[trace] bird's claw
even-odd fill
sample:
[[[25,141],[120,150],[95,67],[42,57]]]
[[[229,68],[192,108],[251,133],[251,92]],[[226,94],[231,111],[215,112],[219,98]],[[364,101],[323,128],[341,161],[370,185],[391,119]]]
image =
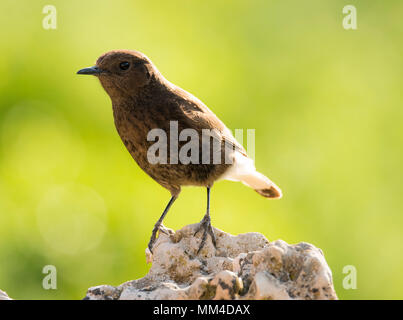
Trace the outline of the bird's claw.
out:
[[[164,234],[169,235],[172,233],[172,230],[166,227],[161,223],[160,225],[156,225],[154,226],[150,240],[148,244],[148,249],[150,250],[151,254],[153,253],[152,248],[156,240],[158,231],[159,232],[164,233]]]
[[[159,228],[159,232],[160,232],[166,235],[169,235],[173,233],[172,229],[170,229],[166,227],[162,224],[161,224]]]
[[[199,225],[195,233],[194,232],[194,236],[201,230],[203,229],[203,233],[201,241],[197,254],[199,254],[201,250],[204,246],[207,238],[207,234],[209,234],[211,238],[213,244],[216,249],[216,239],[214,231],[212,227],[211,222],[209,217],[205,217],[199,224]]]

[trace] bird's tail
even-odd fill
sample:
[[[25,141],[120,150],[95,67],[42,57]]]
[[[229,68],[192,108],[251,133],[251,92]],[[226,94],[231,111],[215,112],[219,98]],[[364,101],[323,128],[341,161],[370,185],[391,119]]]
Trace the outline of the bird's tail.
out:
[[[232,167],[222,176],[222,179],[230,180],[235,181],[240,181],[244,184],[254,189],[258,193],[264,197],[268,198],[277,199],[282,198],[282,193],[279,187],[278,187],[268,178],[261,173],[257,172],[252,159],[237,152],[234,155],[234,163]]]
[[[256,171],[240,177],[241,182],[248,186],[252,188],[258,193],[264,197],[278,199],[282,197],[282,193],[279,187],[274,184],[271,180],[259,172]]]

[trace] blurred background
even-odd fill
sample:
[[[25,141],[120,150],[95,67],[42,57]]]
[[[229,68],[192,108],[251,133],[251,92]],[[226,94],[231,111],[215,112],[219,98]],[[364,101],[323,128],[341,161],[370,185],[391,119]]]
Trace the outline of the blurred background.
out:
[[[282,239],[290,243],[309,242],[322,249],[333,274],[335,288],[341,299],[403,299],[402,168],[403,159],[402,98],[403,1],[323,1],[319,0],[247,1],[238,0],[202,1],[175,0],[169,1],[59,1],[1,0],[0,49],[0,288],[16,299],[82,299],[88,287],[103,284],[115,285],[144,276],[148,269],[144,253],[153,226],[169,199],[169,193],[140,170],[124,147],[114,127],[110,100],[96,78],[76,76],[76,70],[93,65],[99,55],[112,49],[136,49],[148,55],[166,78],[200,98],[232,129],[246,129],[256,129],[256,166],[282,188],[285,197],[279,201],[268,201],[240,183],[222,182],[216,184],[212,192],[212,224],[230,233],[261,232],[270,240]],[[174,229],[200,221],[205,212],[205,189],[185,188],[165,220],[165,225]],[[343,7],[351,3],[357,7],[358,27],[355,31],[342,29]],[[42,25],[44,5],[53,4],[57,10],[57,30],[45,30]],[[42,269],[46,264],[57,267],[57,290],[44,290]],[[348,264],[357,268],[357,290],[343,289],[343,268]]]

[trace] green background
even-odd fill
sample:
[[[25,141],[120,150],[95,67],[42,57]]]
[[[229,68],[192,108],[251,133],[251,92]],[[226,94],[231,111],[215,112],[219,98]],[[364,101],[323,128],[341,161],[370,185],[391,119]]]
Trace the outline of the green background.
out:
[[[88,287],[101,284],[115,285],[144,276],[149,267],[145,263],[144,251],[154,224],[169,199],[169,193],[140,170],[125,149],[114,128],[110,99],[95,78],[75,75],[78,69],[93,65],[98,56],[111,49],[136,49],[148,55],[166,78],[200,98],[233,130],[237,128],[256,130],[256,166],[282,188],[285,197],[278,201],[268,201],[240,183],[222,182],[216,184],[212,192],[212,221],[214,226],[234,234],[254,231],[264,233],[269,240],[283,239],[289,243],[309,242],[321,248],[332,270],[336,291],[341,299],[403,299],[402,170],[402,95],[403,1],[303,1],[297,0],[267,1],[116,1],[21,1],[1,0],[0,31],[0,288],[17,299],[83,299]],[[205,211],[205,189],[186,187],[166,218],[165,225],[174,229],[200,221]],[[358,30],[343,30],[343,7],[349,3],[357,6]],[[43,8],[48,3],[57,8],[57,30],[46,30],[42,28]],[[57,267],[57,290],[44,290],[42,269],[46,264]],[[343,290],[343,268],[346,264],[356,266],[357,290]]]

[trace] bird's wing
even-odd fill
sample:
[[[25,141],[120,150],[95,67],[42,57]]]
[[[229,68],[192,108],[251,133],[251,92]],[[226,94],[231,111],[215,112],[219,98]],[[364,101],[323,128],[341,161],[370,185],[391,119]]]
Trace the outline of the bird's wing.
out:
[[[185,115],[188,122],[189,127],[194,128],[199,130],[206,129],[215,129],[218,133],[221,140],[226,146],[235,150],[247,157],[247,153],[243,147],[234,137],[231,132],[217,116],[204,104],[198,99],[189,93],[179,88],[180,92],[175,93],[181,97],[181,102],[178,104],[181,112]]]

